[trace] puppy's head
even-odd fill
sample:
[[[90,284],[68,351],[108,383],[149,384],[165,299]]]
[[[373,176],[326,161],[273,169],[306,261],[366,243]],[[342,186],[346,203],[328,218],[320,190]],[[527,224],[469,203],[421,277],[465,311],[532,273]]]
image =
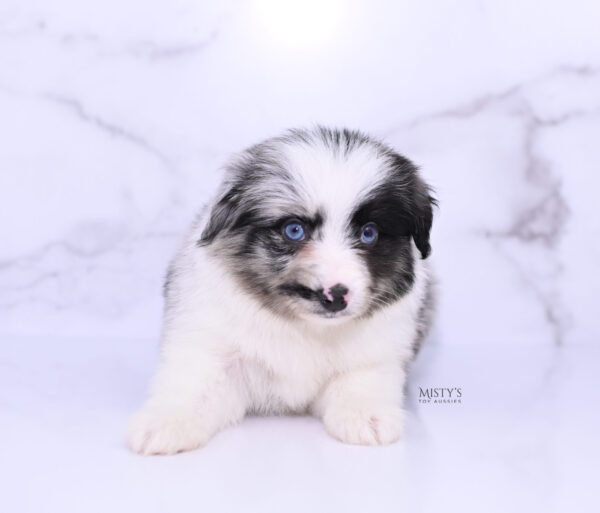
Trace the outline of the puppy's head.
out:
[[[214,256],[222,259],[244,288],[278,315],[330,323],[367,315],[396,301],[409,291],[414,281],[414,258],[426,258],[430,252],[429,233],[431,228],[433,199],[413,164],[386,146],[358,132],[318,128],[314,130],[296,130],[248,149],[229,165],[221,193],[212,208],[198,244],[210,247]]]

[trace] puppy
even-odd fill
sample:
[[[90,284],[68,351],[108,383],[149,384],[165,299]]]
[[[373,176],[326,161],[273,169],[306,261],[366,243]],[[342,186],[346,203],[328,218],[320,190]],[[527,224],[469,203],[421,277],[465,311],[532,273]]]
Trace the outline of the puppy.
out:
[[[402,402],[406,368],[427,328],[430,291],[427,262],[434,198],[413,164],[385,145],[356,131],[317,128],[310,130],[293,130],[245,150],[227,166],[224,181],[210,208],[196,220],[170,266],[165,286],[166,302],[160,361],[148,401],[131,422],[127,440],[131,450],[143,454],[170,454],[202,447],[218,431],[240,421],[246,413],[271,414],[310,413],[320,418],[331,436],[350,444],[383,445],[396,441],[401,435],[403,419]]]

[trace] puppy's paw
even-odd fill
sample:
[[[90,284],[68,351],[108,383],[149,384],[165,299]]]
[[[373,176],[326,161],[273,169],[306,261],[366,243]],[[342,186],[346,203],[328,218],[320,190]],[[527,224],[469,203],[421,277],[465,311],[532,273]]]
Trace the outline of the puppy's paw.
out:
[[[133,417],[128,429],[127,442],[131,450],[142,455],[167,455],[195,449],[205,444],[209,439],[211,434],[207,430],[199,416],[180,412],[168,408],[152,407],[146,407]]]
[[[390,444],[398,440],[402,434],[403,418],[403,413],[401,409],[396,407],[382,408],[373,408],[373,409],[357,407],[356,409],[332,409],[325,414],[323,418],[326,429],[332,436],[345,443],[363,445],[385,445]]]

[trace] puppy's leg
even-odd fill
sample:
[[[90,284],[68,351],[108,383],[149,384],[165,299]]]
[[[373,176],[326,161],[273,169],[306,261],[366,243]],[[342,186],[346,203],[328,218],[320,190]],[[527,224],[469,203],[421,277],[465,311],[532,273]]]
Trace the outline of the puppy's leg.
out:
[[[142,454],[172,454],[201,447],[219,430],[240,420],[244,415],[246,407],[239,385],[239,364],[231,357],[218,356],[206,349],[196,335],[194,339],[178,336],[167,337],[163,346],[162,359],[154,379],[150,397],[142,409],[135,415],[130,424],[128,434],[128,445],[135,452]]]
[[[347,372],[334,378],[325,388],[313,403],[312,412],[321,417],[328,432],[334,437],[345,443],[367,445],[380,445],[389,444],[399,439],[401,435],[403,422],[403,412],[401,407],[404,373],[400,368],[386,364]]]

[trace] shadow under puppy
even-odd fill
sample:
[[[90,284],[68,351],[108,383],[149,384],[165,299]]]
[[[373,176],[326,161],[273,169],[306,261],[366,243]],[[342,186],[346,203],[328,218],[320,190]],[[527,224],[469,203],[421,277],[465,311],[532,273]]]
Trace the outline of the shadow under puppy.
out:
[[[169,454],[201,447],[218,431],[241,420],[248,411],[267,415],[306,411],[320,417],[329,433],[345,443],[374,445],[394,442],[402,435],[402,398],[406,367],[427,327],[429,307],[428,258],[433,198],[414,165],[385,145],[359,132],[319,127],[311,130],[293,130],[245,150],[226,167],[226,175],[216,199],[194,224],[170,266],[165,287],[166,302],[160,364],[154,378],[149,399],[131,422],[127,438],[132,451],[144,454]]]

